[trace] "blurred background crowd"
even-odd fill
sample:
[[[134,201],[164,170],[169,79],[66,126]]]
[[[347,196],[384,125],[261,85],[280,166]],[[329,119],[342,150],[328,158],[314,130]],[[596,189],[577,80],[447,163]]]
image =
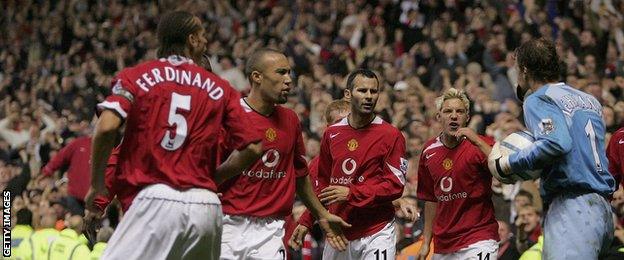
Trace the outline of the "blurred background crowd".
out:
[[[411,161],[405,195],[415,199],[416,171],[423,143],[441,132],[441,125],[436,121],[434,99],[442,90],[452,87],[465,90],[472,102],[470,128],[498,139],[523,128],[521,105],[514,95],[512,85],[516,85],[513,50],[524,42],[537,36],[555,40],[563,66],[561,77],[564,81],[595,96],[602,104],[604,121],[610,134],[624,125],[624,1],[620,0],[488,0],[366,0],[347,1],[333,0],[191,1],[5,0],[0,15],[0,177],[0,188],[11,191],[15,221],[37,230],[47,228],[61,230],[75,226],[71,217],[82,214],[82,201],[89,184],[88,154],[96,104],[109,94],[111,78],[119,70],[156,57],[157,40],[155,30],[160,14],[178,8],[192,11],[204,20],[209,42],[208,54],[214,71],[244,94],[250,86],[243,72],[246,59],[258,47],[269,47],[284,51],[291,61],[295,86],[286,105],[296,111],[302,123],[308,158],[313,158],[319,151],[319,140],[325,127],[323,115],[326,105],[333,100],[342,98],[346,75],[357,67],[371,68],[379,74],[383,88],[376,109],[380,116],[404,132]],[[504,186],[495,180],[492,186],[497,218],[501,227],[501,255],[510,254],[514,260],[534,243],[540,235],[540,216],[542,208],[536,180]],[[398,247],[406,252],[418,243],[423,219],[414,224],[398,220],[401,229]],[[618,218],[615,242],[621,247],[624,240],[624,195],[620,189],[612,203]],[[317,234],[311,240],[311,250],[303,253],[318,256],[315,246],[321,247],[321,236]],[[104,225],[115,227],[119,216],[118,211],[112,210]]]

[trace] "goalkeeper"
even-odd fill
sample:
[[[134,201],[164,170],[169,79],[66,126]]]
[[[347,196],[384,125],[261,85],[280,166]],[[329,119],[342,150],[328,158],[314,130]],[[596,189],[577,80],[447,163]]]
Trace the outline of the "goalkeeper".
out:
[[[540,191],[545,203],[544,238],[543,259],[598,259],[600,254],[606,251],[611,242],[614,232],[611,207],[608,201],[616,186],[615,180],[608,171],[608,162],[605,152],[605,125],[602,118],[602,107],[596,98],[590,95],[558,81],[560,77],[560,63],[554,44],[544,39],[535,39],[522,44],[516,51],[516,66],[519,73],[516,92],[520,101],[526,96],[523,106],[525,124],[535,138],[534,144],[516,153],[501,157],[499,151],[493,149],[489,157],[489,167],[491,172],[504,176],[528,170],[543,169]]]

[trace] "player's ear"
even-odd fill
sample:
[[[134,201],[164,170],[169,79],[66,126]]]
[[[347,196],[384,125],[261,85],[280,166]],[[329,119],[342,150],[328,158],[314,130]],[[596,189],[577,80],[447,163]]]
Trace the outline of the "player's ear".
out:
[[[351,90],[347,89],[346,88],[343,92],[344,98],[345,100],[350,101],[351,99]]]
[[[262,74],[259,72],[255,70],[251,72],[250,78],[253,83],[260,84],[262,79]]]
[[[188,35],[187,40],[188,45],[192,47],[193,49],[197,46],[198,42],[198,39],[196,34],[192,33]]]

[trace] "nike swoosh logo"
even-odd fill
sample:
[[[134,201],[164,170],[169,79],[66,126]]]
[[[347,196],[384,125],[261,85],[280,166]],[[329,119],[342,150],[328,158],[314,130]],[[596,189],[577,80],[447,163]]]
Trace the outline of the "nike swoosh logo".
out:
[[[622,139],[618,141],[618,144],[624,144],[624,139]]]
[[[330,134],[330,138],[332,139],[338,135],[340,134],[338,133],[334,134]]]
[[[431,157],[436,153],[431,153],[433,154],[425,155],[425,156],[427,160],[431,158],[429,157]]]

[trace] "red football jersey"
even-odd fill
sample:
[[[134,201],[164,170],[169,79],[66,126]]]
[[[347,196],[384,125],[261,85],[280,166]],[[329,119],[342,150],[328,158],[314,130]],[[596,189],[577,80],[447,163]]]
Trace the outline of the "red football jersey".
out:
[[[240,102],[252,123],[248,127],[263,136],[263,148],[265,152],[262,157],[247,170],[243,171],[240,175],[228,180],[218,188],[223,195],[221,199],[224,214],[260,217],[270,217],[283,218],[290,215],[294,201],[296,178],[307,175],[307,163],[304,156],[305,152],[300,123],[298,118],[294,111],[278,105],[270,116],[265,116],[251,109],[242,98]]]
[[[624,128],[619,128],[612,136],[606,150],[609,163],[609,172],[615,177],[616,183],[620,184],[624,184]]]
[[[128,183],[118,177],[117,165],[119,152],[118,146],[111,152],[105,172],[105,184],[108,191],[107,196],[100,195],[95,198],[94,203],[99,209],[103,211],[115,197],[119,200],[123,211],[127,212],[134,198],[140,190],[139,188]]]
[[[217,137],[222,126],[226,129],[235,143],[234,149],[242,148],[251,142],[259,139],[247,129],[250,125],[239,102],[240,95],[226,81],[194,64],[192,60],[177,56],[145,62],[133,67],[122,70],[113,80],[112,95],[98,105],[99,108],[112,110],[125,119],[126,127],[124,137],[120,147],[118,166],[119,179],[137,187],[158,183],[166,184],[176,189],[203,188],[216,191],[216,186],[212,176],[218,164],[217,151]]]
[[[330,204],[329,208],[330,212],[341,217],[353,226],[343,230],[347,239],[352,240],[377,233],[385,227],[394,218],[395,212],[392,201],[402,196],[405,180],[405,176],[408,166],[407,161],[404,157],[405,151],[405,140],[400,131],[377,116],[371,123],[363,128],[355,129],[350,126],[347,118],[327,128],[321,141],[321,146],[318,164],[318,192],[331,184],[349,187],[349,194],[346,202]],[[303,225],[311,227],[312,220],[307,212],[299,221]]]
[[[452,253],[479,241],[492,239],[498,241],[498,225],[495,218],[493,204],[491,199],[492,191],[491,187],[492,177],[488,170],[487,163],[487,156],[468,140],[464,140],[455,148],[448,148],[436,137],[425,143],[419,162],[417,195],[418,199],[436,202],[438,203],[433,230],[433,234],[435,253]],[[491,145],[495,144],[493,139],[486,137],[480,137]]]
[[[83,201],[88,191],[91,180],[90,171],[91,161],[90,163],[91,136],[84,136],[77,138],[63,148],[50,160],[46,166],[42,168],[42,174],[46,176],[51,176],[56,170],[67,167],[68,188],[67,189],[68,194]]]

